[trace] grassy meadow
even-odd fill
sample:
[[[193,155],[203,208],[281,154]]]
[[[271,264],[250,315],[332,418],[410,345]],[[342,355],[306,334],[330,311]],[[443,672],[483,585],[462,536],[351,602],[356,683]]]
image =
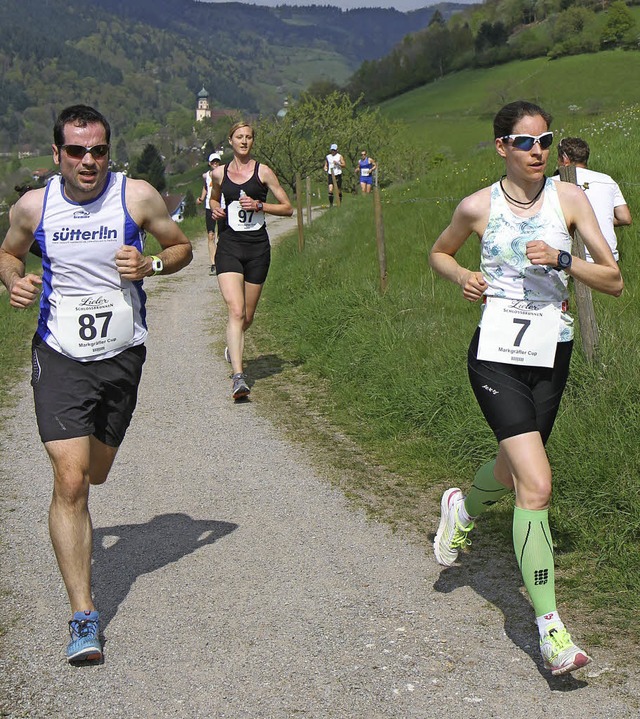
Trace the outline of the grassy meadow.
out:
[[[372,197],[346,197],[342,207],[329,212],[307,229],[304,253],[298,253],[296,238],[278,245],[253,333],[254,352],[278,357],[284,370],[268,380],[283,411],[293,403],[292,433],[305,435],[305,419],[318,430],[325,417],[331,425],[324,442],[328,453],[344,442],[360,448],[363,459],[359,485],[347,489],[365,500],[372,511],[397,523],[413,523],[426,538],[436,528],[422,526],[424,513],[434,514],[441,491],[451,485],[467,487],[477,466],[495,454],[496,443],[477,406],[466,376],[466,352],[480,309],[462,300],[459,289],[435,276],[428,266],[427,253],[461,197],[496,180],[504,170],[493,149],[491,119],[500,102],[488,100],[488,88],[512,81],[513,93],[504,100],[527,96],[526,89],[555,115],[558,135],[581,134],[592,146],[591,168],[609,173],[617,179],[633,214],[640,205],[639,161],[635,150],[640,98],[630,96],[631,85],[615,74],[621,60],[638,69],[640,55],[609,53],[546,63],[534,61],[488,71],[463,73],[388,104],[384,113],[409,121],[417,142],[430,144],[438,154],[440,138],[448,138],[451,161],[437,165],[407,184],[382,190],[389,286],[383,297],[379,289]],[[640,493],[637,475],[640,467],[640,360],[638,355],[640,247],[637,227],[619,229],[621,264],[627,287],[621,298],[593,295],[601,336],[597,361],[590,366],[582,355],[578,334],[570,380],[548,449],[555,473],[552,518],[557,555],[559,596],[569,612],[598,610],[604,629],[593,623],[590,643],[606,642],[606,627],[632,625],[635,638],[640,586]],[[511,502],[507,499],[481,522],[495,531],[496,545],[511,547]],[[608,83],[599,115],[585,109],[598,95],[599,79],[592,71],[595,65],[616,77],[617,83]],[[478,243],[470,240],[459,254],[464,265],[478,266]],[[563,78],[564,93],[544,73],[553,71]],[[450,120],[467,107],[464,125]],[[392,478],[381,482],[380,467]]]

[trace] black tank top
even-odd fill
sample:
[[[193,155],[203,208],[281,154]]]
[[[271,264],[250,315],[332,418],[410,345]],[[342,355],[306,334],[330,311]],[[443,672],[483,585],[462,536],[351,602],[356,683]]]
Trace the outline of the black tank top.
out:
[[[221,187],[221,202],[224,196],[224,204],[227,208],[232,202],[239,200],[241,189],[248,197],[265,203],[269,189],[260,180],[258,175],[260,163],[256,162],[253,174],[248,180],[241,184],[237,184],[228,177],[228,165],[224,165],[224,175]],[[266,223],[257,230],[239,231],[233,229],[229,226],[226,217],[218,221],[220,239],[227,239],[239,241],[268,241],[268,235],[266,227]]]

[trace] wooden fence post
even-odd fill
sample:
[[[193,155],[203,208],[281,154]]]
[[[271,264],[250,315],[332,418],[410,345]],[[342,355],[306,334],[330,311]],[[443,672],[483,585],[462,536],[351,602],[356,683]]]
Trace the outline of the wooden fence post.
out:
[[[332,182],[333,189],[334,201],[339,208],[341,204],[340,194],[340,190],[337,185],[336,180],[336,176],[332,168],[331,172]]]
[[[593,302],[591,289],[578,280],[574,280],[575,291],[583,350],[588,361],[593,362],[599,337]],[[575,164],[559,167],[559,174],[562,181],[577,184],[576,169]],[[586,256],[584,243],[577,229],[573,239],[572,253],[585,261]]]
[[[308,175],[306,178],[306,195],[307,217],[307,224],[310,224],[312,220],[312,210],[311,187],[311,177]]]
[[[296,185],[296,203],[297,207],[296,211],[297,215],[298,243],[299,252],[302,252],[304,248],[304,231],[303,226],[302,203],[302,183],[300,173],[296,173],[295,179]]]
[[[382,213],[380,194],[377,184],[373,189],[374,211],[376,230],[376,237],[378,256],[380,283],[380,290],[381,294],[385,293],[387,286],[387,274],[386,255],[384,233],[384,227]]]

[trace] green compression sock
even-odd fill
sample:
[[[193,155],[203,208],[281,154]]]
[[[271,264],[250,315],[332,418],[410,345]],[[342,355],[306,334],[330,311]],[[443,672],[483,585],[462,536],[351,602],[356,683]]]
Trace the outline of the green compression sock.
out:
[[[477,471],[471,488],[465,499],[465,509],[470,517],[475,518],[484,512],[511,490],[497,481],[494,476],[495,459],[483,465],[478,471]]]
[[[553,548],[548,519],[548,510],[527,510],[515,507],[513,519],[513,540],[515,552],[525,585],[533,605],[537,617],[556,611],[555,582]]]

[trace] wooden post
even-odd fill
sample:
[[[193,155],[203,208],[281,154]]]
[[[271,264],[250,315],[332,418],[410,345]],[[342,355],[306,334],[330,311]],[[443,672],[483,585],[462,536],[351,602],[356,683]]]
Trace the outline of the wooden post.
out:
[[[340,191],[337,185],[336,180],[336,176],[332,168],[331,172],[332,182],[333,189],[334,201],[339,208],[341,204],[340,195]]]
[[[599,337],[592,296],[591,289],[579,281],[575,280],[575,291],[583,350],[588,361],[593,362]],[[562,181],[577,184],[576,169],[575,164],[559,167],[559,174]],[[584,244],[579,233],[576,229],[573,240],[572,254],[584,260],[586,256]]]
[[[384,235],[384,228],[379,188],[376,185],[373,189],[374,211],[376,230],[376,238],[378,255],[380,282],[380,289],[381,295],[385,293],[387,286],[387,276],[386,255]]]
[[[312,220],[312,210],[311,187],[311,177],[307,175],[306,180],[306,184],[307,218],[307,224],[310,224]]]
[[[296,208],[297,216],[298,239],[299,252],[302,252],[304,248],[304,235],[302,209],[302,183],[300,173],[296,173],[296,200],[297,210]]]

